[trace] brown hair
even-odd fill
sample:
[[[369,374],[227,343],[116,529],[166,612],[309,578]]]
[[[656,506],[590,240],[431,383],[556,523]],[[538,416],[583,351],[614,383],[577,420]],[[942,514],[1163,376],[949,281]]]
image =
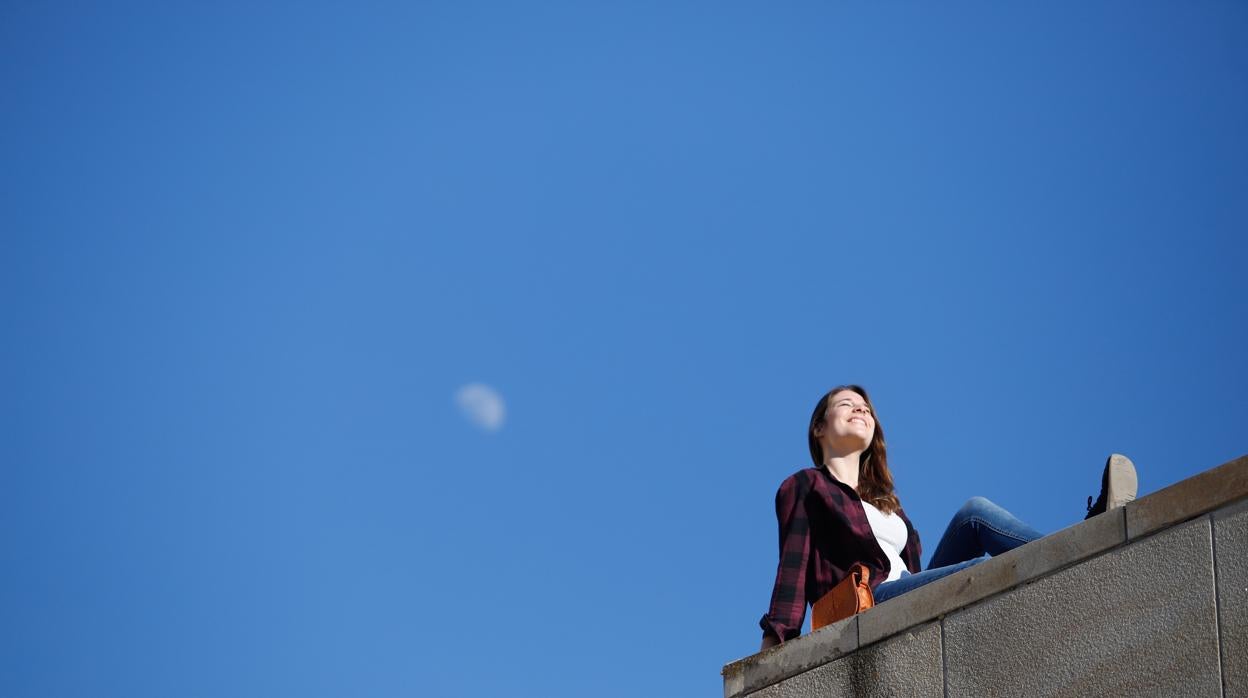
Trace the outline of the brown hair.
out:
[[[893,478],[888,466],[884,433],[877,413],[865,389],[856,385],[842,385],[831,389],[819,400],[812,414],[808,430],[808,443],[812,459],[816,467],[823,467],[823,449],[814,433],[815,427],[825,422],[827,406],[832,396],[841,391],[851,391],[861,396],[866,403],[875,421],[874,437],[860,457],[858,493],[860,498],[887,514],[893,513],[900,508],[900,503],[894,492]]]

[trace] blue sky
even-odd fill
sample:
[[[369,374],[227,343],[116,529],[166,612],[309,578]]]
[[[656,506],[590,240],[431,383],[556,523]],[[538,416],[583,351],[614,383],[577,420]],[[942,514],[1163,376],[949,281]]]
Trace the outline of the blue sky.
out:
[[[1111,450],[1133,457],[1147,493],[1248,452],[1244,267],[1248,261],[1248,7],[1236,2],[983,4],[693,3],[42,4],[11,1],[0,8],[0,270],[4,431],[0,432],[0,694],[7,696],[554,696],[717,695],[721,664],[756,650],[776,562],[773,495],[781,479],[807,464],[804,425],[822,390],[845,381],[867,385],[886,428],[899,495],[931,552],[948,517],[967,496],[987,495],[1047,532],[1078,521]],[[474,382],[492,387],[507,404],[501,427],[484,430],[460,413],[455,392]]]

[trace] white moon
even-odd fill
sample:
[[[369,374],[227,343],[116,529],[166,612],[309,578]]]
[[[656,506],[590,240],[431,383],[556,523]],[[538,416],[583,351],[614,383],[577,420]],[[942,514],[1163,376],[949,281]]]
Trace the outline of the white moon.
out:
[[[456,392],[454,398],[456,403],[464,417],[479,428],[489,432],[498,431],[502,426],[506,416],[506,409],[504,401],[499,393],[488,385],[477,383],[470,383],[459,388]]]

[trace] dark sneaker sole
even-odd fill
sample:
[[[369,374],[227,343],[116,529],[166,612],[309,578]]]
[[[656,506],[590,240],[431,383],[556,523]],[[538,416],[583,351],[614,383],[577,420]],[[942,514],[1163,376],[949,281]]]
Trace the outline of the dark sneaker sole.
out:
[[[1131,460],[1122,454],[1112,454],[1107,462],[1108,482],[1106,497],[1106,510],[1122,506],[1136,499],[1138,484],[1136,470]]]

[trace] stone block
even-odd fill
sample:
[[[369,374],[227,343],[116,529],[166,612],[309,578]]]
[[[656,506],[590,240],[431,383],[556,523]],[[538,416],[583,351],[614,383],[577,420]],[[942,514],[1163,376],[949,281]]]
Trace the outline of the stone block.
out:
[[[1248,696],[1248,501],[1214,513],[1213,519],[1214,550],[1224,690],[1225,696]]]
[[[734,698],[781,681],[787,678],[820,666],[857,649],[858,645],[858,617],[851,617],[789,641],[778,646],[726,665],[723,669],[725,698]]]
[[[751,694],[749,698],[824,698],[830,696],[872,697],[877,696],[940,697],[944,694],[940,627],[937,622],[911,630],[827,664],[795,676]]]
[[[1208,516],[1109,552],[948,616],[943,620],[948,695],[1026,695],[1221,696],[1213,569],[1212,530]]]
[[[1129,539],[1135,539],[1167,527],[1210,512],[1248,496],[1248,456],[1244,456],[1184,480],[1130,503],[1125,507],[1127,512],[1127,534]]]
[[[862,646],[876,642],[908,627],[935,619],[957,609],[1088,558],[1125,542],[1124,511],[1120,508],[1077,524],[962,571],[889,600],[859,616],[859,639]]]

